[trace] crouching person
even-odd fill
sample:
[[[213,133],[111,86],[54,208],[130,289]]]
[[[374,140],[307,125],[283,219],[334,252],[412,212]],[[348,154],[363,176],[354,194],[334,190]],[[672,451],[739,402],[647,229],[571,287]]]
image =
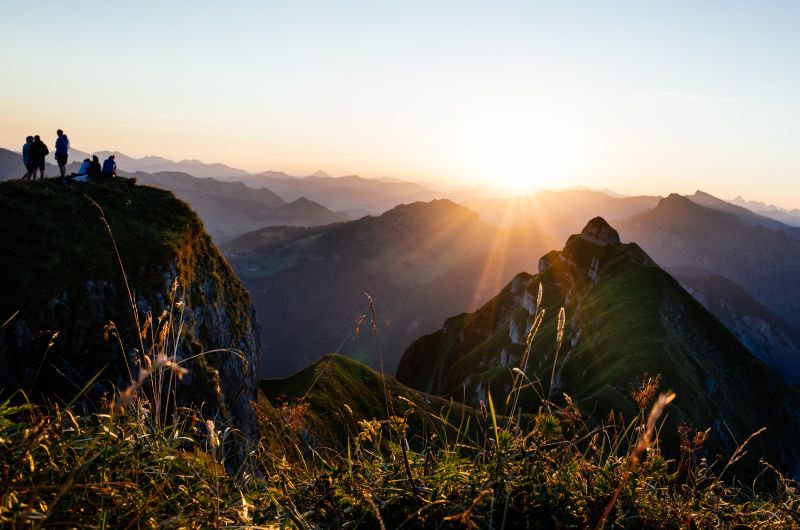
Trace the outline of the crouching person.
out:
[[[117,166],[115,160],[115,155],[111,154],[104,162],[102,168],[102,176],[108,178],[117,176],[116,174]]]

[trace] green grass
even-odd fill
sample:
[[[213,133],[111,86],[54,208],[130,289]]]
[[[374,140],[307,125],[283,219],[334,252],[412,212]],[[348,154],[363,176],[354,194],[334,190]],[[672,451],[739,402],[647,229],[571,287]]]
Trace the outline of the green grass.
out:
[[[142,399],[114,412],[75,417],[70,411],[10,402],[0,402],[0,526],[12,528],[67,527],[118,528],[482,528],[688,528],[800,528],[798,486],[766,466],[760,491],[732,486],[730,477],[717,475],[723,467],[696,459],[696,448],[689,441],[678,462],[664,459],[657,444],[642,454],[633,449],[640,437],[635,428],[646,418],[646,409],[629,422],[613,420],[591,428],[575,406],[543,408],[524,425],[490,413],[468,412],[460,424],[448,420],[429,404],[419,405],[426,396],[412,393],[408,402],[401,399],[403,388],[392,383],[389,400],[405,404],[402,413],[389,416],[382,412],[383,389],[362,386],[380,380],[379,375],[342,358],[328,357],[311,370],[284,383],[283,390],[299,396],[272,406],[262,397],[263,441],[236,475],[225,473],[224,455],[198,411],[184,409],[172,425],[155,425],[150,419],[148,402]],[[348,408],[348,434],[333,445],[313,436],[313,416],[336,425],[325,413]],[[344,389],[357,385],[372,397],[348,395],[325,400],[329,385],[339,378]],[[225,425],[214,425],[215,436],[225,439]],[[371,410],[376,415],[359,416],[355,410]],[[300,393],[309,383],[330,380]],[[318,377],[326,361],[330,370]]]
[[[252,317],[249,295],[204,230],[201,221],[191,208],[168,191],[135,185],[126,178],[65,186],[54,180],[30,182],[12,181],[0,183],[0,248],[11,249],[0,261],[0,323],[15,314],[4,333],[0,400],[16,388],[24,388],[32,401],[52,400],[66,404],[81,392],[81,403],[91,410],[98,399],[111,399],[115,390],[130,384],[129,363],[142,362],[149,342],[154,341],[168,313],[178,321],[169,340],[182,360],[218,348],[238,348],[251,363],[258,362],[257,328]],[[216,368],[226,377],[230,351],[215,351],[185,362],[192,374],[181,382],[180,404],[220,410],[238,398],[233,388],[219,400],[213,384]],[[139,322],[135,321],[131,298],[135,299]],[[116,333],[103,334],[111,322]],[[147,328],[148,334],[140,341],[140,328]],[[121,268],[133,294],[129,297]],[[84,389],[86,382],[96,377],[94,384]],[[177,304],[192,309],[183,312]]]
[[[793,411],[800,405],[800,394],[754,358],[731,334],[669,275],[650,261],[635,244],[599,247],[579,237],[570,239],[563,251],[549,254],[550,266],[534,277],[523,273],[478,311],[451,318],[440,331],[420,339],[409,347],[398,372],[398,379],[415,388],[458,399],[466,394],[466,403],[475,407],[488,389],[504,393],[510,388],[523,347],[510,341],[508,323],[516,323],[522,340],[533,316],[519,305],[519,293],[512,295],[512,285],[523,286],[535,300],[539,284],[543,287],[544,322],[533,344],[526,376],[541,383],[543,392],[524,391],[518,401],[526,412],[536,412],[548,389],[555,351],[557,315],[563,305],[567,316],[565,343],[558,360],[553,398],[559,401],[562,390],[568,392],[587,415],[605,417],[613,410],[631,416],[637,411],[629,392],[643,374],[661,375],[664,386],[679,395],[671,407],[663,441],[673,454],[678,450],[677,426],[685,422],[700,430],[712,427],[712,435],[705,446],[708,459],[731,453],[749,434],[766,425],[767,431],[752,443],[751,457],[739,464],[738,471],[751,476],[759,472],[758,457],[763,456],[784,469],[793,469],[797,460],[796,441],[799,433]],[[594,261],[599,264],[597,282],[587,275]],[[506,366],[498,360],[503,349],[509,354]]]
[[[524,404],[528,414],[516,415],[500,383],[511,383],[508,372],[490,367],[475,371],[487,354],[497,356],[503,342],[485,335],[495,314],[511,306],[507,292],[483,314],[461,316],[450,322],[470,321],[482,355],[469,356],[453,370],[479,374],[490,393],[483,408],[474,409],[409,388],[341,356],[328,356],[287,379],[262,382],[257,406],[262,440],[246,456],[229,454],[237,434],[230,424],[211,421],[200,406],[176,407],[168,421],[156,420],[147,392],[132,392],[129,402],[112,395],[88,414],[50,403],[32,405],[21,392],[0,403],[0,527],[7,528],[455,528],[508,529],[519,528],[800,528],[798,485],[763,463],[758,479],[743,486],[724,461],[702,460],[700,442],[681,441],[680,451],[671,455],[657,442],[644,451],[642,434],[655,393],[625,417],[587,417],[569,396],[559,396],[556,403]],[[235,289],[225,299],[236,301],[240,287],[224,280],[228,268],[220,258],[197,250],[212,248],[195,215],[168,193],[116,183],[64,188],[54,183],[11,183],[0,188],[0,209],[12,225],[0,243],[21,251],[5,260],[3,272],[19,279],[17,302],[32,306],[81,282],[85,273],[66,266],[85,267],[98,277],[115,278],[115,264],[99,214],[83,193],[103,206],[129,270],[142,290],[155,285],[145,281],[154,258],[178,256],[187,271],[203,269],[211,282]],[[604,311],[617,311],[632,287],[636,293],[659,284],[644,272],[607,285],[583,312],[568,310],[595,334],[587,352],[610,364],[608,348],[641,348],[645,342],[613,343],[612,326],[638,329],[636,321],[603,318]],[[538,335],[535,363],[548,376],[556,327],[551,318]],[[593,384],[585,391],[612,404],[629,401],[619,385]],[[213,385],[204,375],[215,359],[211,354],[193,367],[196,384]],[[545,293],[549,314],[557,314],[559,300],[549,288]],[[676,435],[661,416],[657,440]],[[65,254],[57,260],[39,259],[48,252]],[[189,302],[204,303],[202,289]],[[702,318],[691,305],[686,318]],[[239,314],[232,325],[243,325],[247,315]],[[36,237],[50,226],[53,238]],[[77,319],[88,307],[71,308]],[[198,402],[178,395],[176,403]],[[74,224],[58,224],[62,215]],[[726,455],[733,461],[741,452]]]
[[[0,247],[15,251],[6,253],[0,263],[0,274],[14,280],[2,284],[14,287],[3,293],[2,307],[24,306],[39,301],[43,302],[76,284],[92,278],[118,278],[119,271],[106,228],[100,219],[100,213],[87,197],[102,206],[130,275],[151,282],[140,287],[143,291],[159,280],[152,264],[165,262],[193,239],[203,234],[203,225],[194,212],[170,193],[147,187],[127,185],[116,181],[65,186],[53,181],[34,182],[8,181],[0,184],[0,216],[4,227],[0,234]]]

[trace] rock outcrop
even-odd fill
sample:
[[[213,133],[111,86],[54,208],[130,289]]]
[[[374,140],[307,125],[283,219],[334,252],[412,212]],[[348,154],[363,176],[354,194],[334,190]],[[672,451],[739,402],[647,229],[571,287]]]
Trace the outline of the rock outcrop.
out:
[[[126,389],[138,375],[145,351],[153,354],[164,350],[189,370],[174,392],[178,404],[201,408],[204,415],[237,429],[240,441],[256,442],[259,428],[254,409],[259,371],[259,329],[249,295],[210,239],[197,215],[171,193],[120,181],[64,186],[55,182],[8,182],[0,184],[0,248],[7,250],[0,264],[0,323],[8,321],[0,331],[0,392],[8,394],[20,388],[33,400],[71,400],[76,397],[86,407],[94,407],[101,399],[113,399],[115,389]]]
[[[614,244],[619,245],[621,242],[618,232],[613,228],[601,217],[595,217],[589,221],[580,234],[581,237],[593,243],[603,246],[610,244]]]

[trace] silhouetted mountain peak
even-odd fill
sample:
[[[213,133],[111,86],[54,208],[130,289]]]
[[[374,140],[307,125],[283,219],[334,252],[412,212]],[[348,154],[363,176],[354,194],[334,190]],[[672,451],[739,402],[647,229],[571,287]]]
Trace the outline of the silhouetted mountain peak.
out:
[[[679,212],[683,213],[690,212],[699,212],[708,209],[693,201],[689,198],[676,193],[672,193],[658,202],[651,212],[668,213],[674,213]]]
[[[581,232],[580,237],[598,245],[603,246],[611,244],[620,244],[621,242],[618,232],[607,223],[603,218],[598,216],[590,220]]]
[[[401,204],[389,210],[380,216],[380,218],[421,217],[432,217],[440,218],[444,215],[463,217],[472,217],[477,221],[479,218],[476,212],[449,199],[436,199],[428,202],[419,201],[408,204]]]

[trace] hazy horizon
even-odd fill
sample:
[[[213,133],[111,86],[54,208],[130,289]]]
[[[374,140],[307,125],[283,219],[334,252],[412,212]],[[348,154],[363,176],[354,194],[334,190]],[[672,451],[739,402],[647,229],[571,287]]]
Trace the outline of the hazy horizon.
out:
[[[26,134],[41,134],[51,146],[56,128],[64,128],[77,149],[118,150],[136,158],[148,155],[222,163],[254,172],[273,170],[304,176],[320,169],[334,175],[354,174],[462,186],[490,185],[519,190],[582,186],[628,194],[691,193],[698,188],[725,199],[738,195],[788,208],[800,207],[800,157],[796,156],[800,125],[800,37],[796,31],[800,5],[786,1],[755,5],[673,3],[668,6],[646,6],[631,2],[591,5],[508,2],[501,4],[454,3],[383,5],[362,2],[269,4],[242,1],[232,5],[188,2],[111,5],[94,0],[73,5],[46,1],[38,4],[4,6],[1,69],[7,81],[0,103],[0,144],[18,151]]]

